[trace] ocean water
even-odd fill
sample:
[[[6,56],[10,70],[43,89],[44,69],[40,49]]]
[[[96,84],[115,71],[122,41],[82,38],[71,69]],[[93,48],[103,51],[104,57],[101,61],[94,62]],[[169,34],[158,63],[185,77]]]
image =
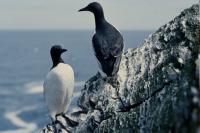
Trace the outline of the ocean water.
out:
[[[42,92],[43,90],[42,85],[46,75],[52,66],[49,52],[51,45],[59,44],[68,49],[68,51],[62,56],[65,62],[71,65],[74,70],[76,83],[74,95],[75,96],[72,100],[72,106],[76,104],[76,96],[80,94],[80,90],[86,81],[98,71],[98,65],[94,56],[91,41],[93,31],[0,31],[0,133],[29,133],[36,132],[50,121],[44,101]],[[122,33],[124,37],[125,45],[125,49],[130,48],[135,48],[144,41],[143,40],[153,31],[123,31]]]

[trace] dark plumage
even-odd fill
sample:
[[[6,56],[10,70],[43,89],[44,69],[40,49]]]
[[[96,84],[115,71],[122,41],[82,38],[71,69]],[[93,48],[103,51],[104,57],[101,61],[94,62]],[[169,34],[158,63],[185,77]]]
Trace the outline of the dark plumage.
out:
[[[66,51],[68,50],[66,49],[61,49],[63,48],[59,45],[56,45],[52,46],[52,47],[50,51],[51,56],[53,64],[52,68],[56,67],[59,63],[64,63],[63,59],[61,58],[61,54],[65,52]]]
[[[96,2],[94,2],[83,8],[78,11],[89,11],[93,13],[95,18],[96,29],[96,33],[94,35],[92,39],[93,46],[95,53],[95,55],[100,63],[103,71],[108,76],[115,76],[117,73],[118,72],[122,54],[123,52],[124,45],[123,42],[123,38],[119,31],[113,26],[105,20],[104,14],[102,6],[98,3]]]

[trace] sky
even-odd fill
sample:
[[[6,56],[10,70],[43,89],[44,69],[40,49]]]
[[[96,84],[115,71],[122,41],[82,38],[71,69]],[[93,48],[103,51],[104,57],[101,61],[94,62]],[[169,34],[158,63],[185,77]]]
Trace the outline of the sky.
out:
[[[46,29],[53,30],[59,29],[66,30],[64,29],[73,30],[87,30],[94,29],[94,20],[93,15],[89,12],[78,12],[78,9],[82,8],[89,4],[93,0],[0,0],[0,30],[13,29],[20,29],[24,30],[29,29]],[[119,29],[124,30],[152,30],[156,29],[171,20],[176,16],[183,10],[200,1],[198,0],[95,0],[100,3],[101,3],[104,9],[104,13],[107,20],[109,22],[115,26]]]

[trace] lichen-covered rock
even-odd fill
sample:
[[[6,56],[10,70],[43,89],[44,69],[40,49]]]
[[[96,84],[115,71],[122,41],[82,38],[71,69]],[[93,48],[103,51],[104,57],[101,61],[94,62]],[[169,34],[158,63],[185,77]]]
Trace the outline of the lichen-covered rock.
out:
[[[71,132],[77,132],[86,133],[93,132],[100,133],[104,132],[113,133],[148,132],[194,132],[198,130],[200,121],[200,107],[198,78],[196,68],[198,53],[200,42],[198,33],[200,23],[198,18],[199,14],[199,5],[194,5],[190,8],[185,10],[173,20],[160,28],[160,29],[148,37],[140,47],[136,49],[129,49],[123,56],[118,76],[113,78],[108,78],[102,77],[99,73],[86,82],[79,99],[79,106],[82,108],[83,112],[87,112],[84,120],[80,121],[80,125],[72,129]]]
[[[197,32],[199,23],[198,16],[199,8],[196,4],[190,8],[185,10],[177,17],[174,20],[163,26],[153,34],[149,36],[139,48],[135,49],[129,49],[124,55],[121,64],[117,79],[118,83],[113,79],[103,78],[98,74],[92,78],[86,83],[79,100],[79,104],[82,109],[88,112],[86,121],[82,122],[81,125],[74,130],[76,132],[116,132],[114,133],[121,132],[167,132],[171,131],[180,132],[187,132],[196,130],[194,125],[198,115],[192,112],[194,108],[192,101],[192,91],[198,93],[199,93],[195,79],[195,61],[198,55],[199,43]]]

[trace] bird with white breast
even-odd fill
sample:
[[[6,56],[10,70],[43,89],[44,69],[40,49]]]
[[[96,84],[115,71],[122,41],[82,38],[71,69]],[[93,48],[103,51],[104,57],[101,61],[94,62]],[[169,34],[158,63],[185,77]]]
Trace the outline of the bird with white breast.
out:
[[[44,96],[46,104],[48,108],[49,114],[52,120],[54,127],[57,121],[57,116],[61,116],[65,118],[67,122],[71,124],[70,126],[76,126],[78,123],[70,119],[64,115],[68,107],[73,93],[74,87],[74,73],[72,67],[69,65],[64,63],[63,59],[61,58],[61,54],[67,51],[68,50],[64,49],[59,45],[55,45],[54,47],[53,45],[50,51],[50,52],[53,64],[53,65],[48,74],[47,75],[46,79],[44,82],[43,89],[44,87]]]

